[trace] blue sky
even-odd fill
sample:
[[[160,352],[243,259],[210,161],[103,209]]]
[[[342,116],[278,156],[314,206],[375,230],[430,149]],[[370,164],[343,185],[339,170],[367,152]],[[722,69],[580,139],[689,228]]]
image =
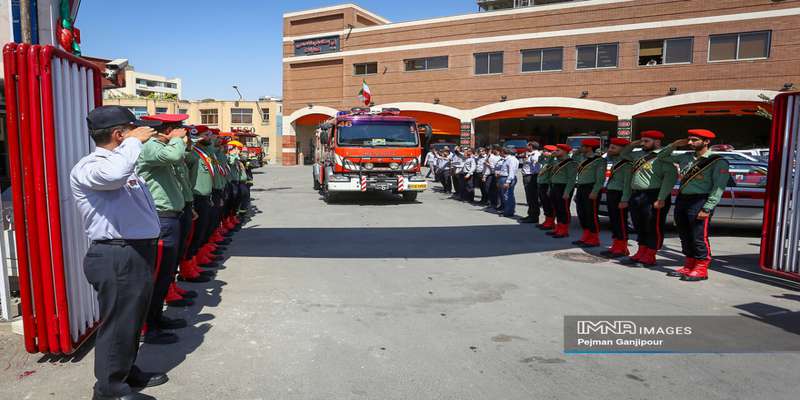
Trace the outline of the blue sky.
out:
[[[105,58],[128,58],[137,71],[182,78],[184,97],[190,99],[210,98],[235,99],[236,95],[231,86],[235,84],[239,86],[244,96],[251,99],[264,95],[281,96],[281,58],[282,13],[345,3],[349,1],[321,0],[229,0],[223,1],[201,0],[138,0],[134,2],[122,2],[99,0],[83,0],[78,16],[76,26],[81,29],[82,47],[84,55]],[[394,22],[475,12],[477,8],[474,0],[360,0],[355,3]]]

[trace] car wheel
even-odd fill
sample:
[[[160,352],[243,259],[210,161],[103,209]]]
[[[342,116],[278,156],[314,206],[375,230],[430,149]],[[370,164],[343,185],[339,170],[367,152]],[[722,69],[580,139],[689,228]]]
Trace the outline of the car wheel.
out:
[[[416,201],[418,194],[418,192],[404,192],[402,195],[403,201],[408,202],[412,202]]]

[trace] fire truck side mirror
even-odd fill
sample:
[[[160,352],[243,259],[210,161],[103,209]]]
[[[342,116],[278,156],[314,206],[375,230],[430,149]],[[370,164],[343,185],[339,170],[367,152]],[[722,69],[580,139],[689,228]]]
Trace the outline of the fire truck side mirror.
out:
[[[329,124],[324,124],[320,126],[320,141],[322,144],[326,144],[329,142],[331,129],[331,125]]]

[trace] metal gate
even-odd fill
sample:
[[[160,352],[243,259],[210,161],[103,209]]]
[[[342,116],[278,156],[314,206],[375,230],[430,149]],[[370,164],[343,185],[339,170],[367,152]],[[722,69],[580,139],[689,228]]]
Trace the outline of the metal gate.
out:
[[[760,262],[761,268],[768,272],[793,280],[800,280],[800,102],[800,93],[785,93],[777,96],[774,101],[773,124],[770,150],[769,171],[765,209]]]
[[[14,225],[19,273],[21,303],[26,351],[71,354],[93,331],[99,323],[99,310],[95,292],[84,276],[82,260],[89,244],[71,194],[69,175],[72,167],[79,159],[93,150],[86,122],[88,112],[103,101],[99,69],[89,62],[52,47],[11,43],[3,48],[10,171],[14,209]]]

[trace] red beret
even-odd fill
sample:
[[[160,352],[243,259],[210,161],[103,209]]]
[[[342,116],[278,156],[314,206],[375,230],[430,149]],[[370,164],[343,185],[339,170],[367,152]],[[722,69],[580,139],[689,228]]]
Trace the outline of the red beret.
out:
[[[581,142],[581,146],[585,146],[593,148],[598,148],[602,145],[601,144],[600,140],[594,139],[586,139]]]
[[[711,131],[704,129],[690,129],[688,130],[689,136],[695,136],[700,138],[707,139],[711,140],[716,138],[716,135]]]
[[[196,125],[195,128],[197,131],[197,133],[204,133],[209,131],[209,129],[207,126],[203,125]]]
[[[142,116],[141,119],[145,120],[160,121],[164,123],[174,123],[183,121],[189,118],[189,115],[185,114],[157,114],[155,115]]]
[[[624,146],[630,145],[629,144],[631,143],[630,140],[622,138],[612,138],[610,141],[610,143],[616,145],[625,147]]]
[[[569,145],[567,144],[557,144],[556,146],[557,148],[565,151],[566,152],[570,152],[574,149]]]
[[[660,140],[664,138],[664,133],[660,131],[656,130],[648,130],[640,133],[641,138],[649,138],[653,139]]]
[[[556,146],[552,145],[546,145],[542,148],[547,151],[556,151],[558,148]]]
[[[221,132],[220,129],[216,128],[209,128],[209,129],[213,134],[217,135]]]

